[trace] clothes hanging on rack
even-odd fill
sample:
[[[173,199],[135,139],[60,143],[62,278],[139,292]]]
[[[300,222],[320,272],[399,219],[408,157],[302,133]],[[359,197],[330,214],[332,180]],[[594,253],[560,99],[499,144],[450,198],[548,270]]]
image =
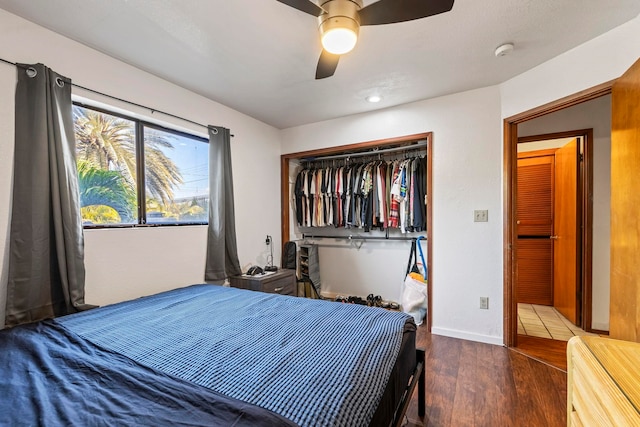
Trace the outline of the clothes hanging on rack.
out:
[[[349,228],[359,228],[367,232],[373,229],[399,229],[403,232],[423,232],[426,228],[426,208],[424,203],[426,192],[426,165],[423,156],[389,161],[378,160],[361,163],[327,166],[321,162],[309,163],[297,174],[294,190],[294,202],[297,224],[302,227],[324,227],[329,226]]]

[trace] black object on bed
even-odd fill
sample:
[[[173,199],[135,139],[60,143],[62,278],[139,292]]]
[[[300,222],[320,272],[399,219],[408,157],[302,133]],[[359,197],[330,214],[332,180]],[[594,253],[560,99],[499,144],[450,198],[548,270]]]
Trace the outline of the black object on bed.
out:
[[[409,316],[379,309],[275,295],[210,285],[196,285],[48,321],[0,332],[0,423],[11,425],[149,425],[328,426],[389,425],[407,406],[400,404],[402,396],[410,396],[407,386],[412,377],[414,386],[422,370],[416,368],[415,327]]]

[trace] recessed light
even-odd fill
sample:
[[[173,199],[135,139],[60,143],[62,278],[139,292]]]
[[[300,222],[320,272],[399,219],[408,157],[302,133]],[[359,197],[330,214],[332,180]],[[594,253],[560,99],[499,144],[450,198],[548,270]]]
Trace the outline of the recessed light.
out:
[[[382,98],[378,95],[371,95],[366,98],[366,100],[367,102],[374,103],[380,102]]]

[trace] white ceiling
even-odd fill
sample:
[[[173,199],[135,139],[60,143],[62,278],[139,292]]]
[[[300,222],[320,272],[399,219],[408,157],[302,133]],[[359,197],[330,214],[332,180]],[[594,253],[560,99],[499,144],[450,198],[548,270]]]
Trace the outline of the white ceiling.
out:
[[[320,49],[316,18],[272,0],[0,0],[0,7],[100,51],[279,128],[296,126],[500,83],[636,17],[640,12],[640,0],[456,0],[451,12],[414,21],[389,25],[362,27],[358,44],[352,52],[342,57],[335,76],[322,80],[313,79]],[[506,42],[515,43],[512,55],[496,58],[493,53],[496,47]],[[368,105],[364,97],[374,93],[382,94],[383,102]]]

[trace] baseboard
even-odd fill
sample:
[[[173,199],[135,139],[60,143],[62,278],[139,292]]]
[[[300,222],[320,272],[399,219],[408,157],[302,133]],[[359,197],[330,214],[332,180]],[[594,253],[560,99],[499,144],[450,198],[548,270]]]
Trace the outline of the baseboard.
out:
[[[495,345],[502,346],[504,345],[504,341],[503,337],[491,336],[471,333],[463,331],[455,330],[444,328],[432,327],[431,333],[435,335],[439,335],[454,338],[461,339],[478,342]]]
[[[601,334],[601,335],[606,333],[607,336],[609,333],[609,325],[608,323],[600,322],[592,322],[591,326],[591,330],[590,332]]]
[[[336,299],[337,296],[340,295],[340,294],[333,292],[322,291],[320,292],[323,298],[330,299]]]

